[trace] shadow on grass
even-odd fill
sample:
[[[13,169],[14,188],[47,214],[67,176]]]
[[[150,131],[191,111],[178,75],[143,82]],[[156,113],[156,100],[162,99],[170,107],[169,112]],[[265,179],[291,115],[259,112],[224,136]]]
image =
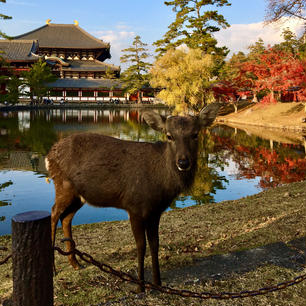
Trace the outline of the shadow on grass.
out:
[[[258,268],[268,265],[273,265],[293,270],[297,272],[303,270],[305,266],[306,236],[289,242],[288,244],[281,242],[274,243],[253,249],[219,255],[214,255],[203,258],[195,259],[194,264],[173,269],[166,271],[162,271],[162,275],[163,281],[170,282],[174,284],[178,284],[212,280],[224,280],[233,276],[233,274],[242,274],[256,270]]]

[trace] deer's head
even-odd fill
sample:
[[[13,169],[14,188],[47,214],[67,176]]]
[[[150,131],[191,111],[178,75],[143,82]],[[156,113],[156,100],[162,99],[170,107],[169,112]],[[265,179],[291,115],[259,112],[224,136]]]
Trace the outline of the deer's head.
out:
[[[153,112],[144,112],[143,117],[150,127],[158,131],[165,133],[167,137],[168,147],[170,151],[175,158],[175,165],[179,171],[188,171],[196,165],[197,152],[198,146],[198,135],[201,128],[206,127],[212,124],[220,107],[218,103],[212,103],[203,109],[198,116],[173,116],[165,117]]]

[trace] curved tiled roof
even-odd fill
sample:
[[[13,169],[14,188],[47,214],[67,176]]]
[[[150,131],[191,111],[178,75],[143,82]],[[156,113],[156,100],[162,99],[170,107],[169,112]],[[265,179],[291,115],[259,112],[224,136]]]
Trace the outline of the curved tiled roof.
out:
[[[96,38],[88,33],[77,25],[73,24],[54,24],[50,23],[27,33],[14,37],[15,40],[26,39],[34,39],[39,41],[39,46],[42,48],[62,48],[85,49],[94,49],[109,48],[110,45]]]
[[[0,40],[0,44],[1,56],[10,62],[13,61],[35,61],[39,59],[39,55],[33,54],[37,51],[38,45],[38,44],[37,40]]]
[[[110,64],[106,63],[96,60],[66,60],[67,64],[69,64],[70,65],[66,67],[62,66],[63,71],[94,71],[98,72],[101,71],[103,72],[108,70],[111,71],[120,71],[120,67]]]

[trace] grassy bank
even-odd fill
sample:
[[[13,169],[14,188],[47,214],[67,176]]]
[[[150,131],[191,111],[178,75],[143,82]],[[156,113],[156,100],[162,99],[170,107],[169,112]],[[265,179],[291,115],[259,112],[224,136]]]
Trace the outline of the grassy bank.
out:
[[[231,291],[252,290],[284,281],[304,273],[306,222],[306,181],[280,187],[238,200],[171,211],[163,215],[160,228],[160,263],[163,283],[178,288],[184,288],[196,291]],[[306,304],[306,282],[300,284],[280,292],[271,293],[266,296],[226,301],[211,300],[204,302],[194,299],[184,298],[151,292],[140,294],[133,293],[134,287],[106,274],[101,273],[95,267],[84,264],[85,268],[75,272],[68,264],[66,258],[56,254],[57,275],[54,279],[55,291],[55,305],[205,305],[282,305],[292,305],[301,306]],[[74,236],[78,249],[88,252],[96,259],[110,264],[114,267],[136,274],[136,249],[128,221],[121,222],[107,222],[74,227]],[[11,262],[0,267],[0,302],[10,297],[12,290]],[[150,280],[151,274],[150,255],[146,255],[146,278]],[[1,236],[0,245],[10,247],[10,236]],[[62,234],[59,230],[57,238],[62,238]],[[3,256],[5,252],[0,251]]]
[[[303,122],[303,119],[306,118],[306,114],[304,108],[304,104],[300,102],[294,102],[290,103],[279,103],[275,104],[265,105],[259,103],[241,110],[237,113],[233,113],[223,116],[218,117],[218,122],[232,123],[242,125],[250,125],[266,127],[273,129],[275,128],[285,130],[289,130],[301,132],[302,131],[306,131],[306,123]]]

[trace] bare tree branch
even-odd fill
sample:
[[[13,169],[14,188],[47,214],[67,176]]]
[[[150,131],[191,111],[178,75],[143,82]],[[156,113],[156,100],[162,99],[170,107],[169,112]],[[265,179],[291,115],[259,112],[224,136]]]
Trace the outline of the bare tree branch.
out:
[[[265,19],[265,23],[270,23],[278,21],[283,17],[295,17],[306,21],[306,0],[266,0],[267,4]]]

